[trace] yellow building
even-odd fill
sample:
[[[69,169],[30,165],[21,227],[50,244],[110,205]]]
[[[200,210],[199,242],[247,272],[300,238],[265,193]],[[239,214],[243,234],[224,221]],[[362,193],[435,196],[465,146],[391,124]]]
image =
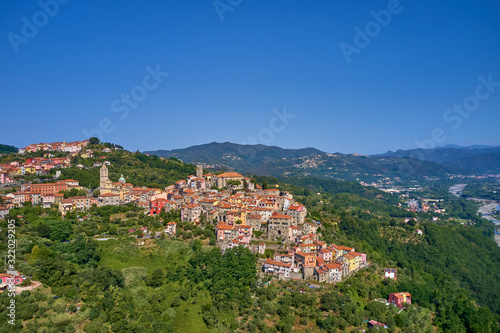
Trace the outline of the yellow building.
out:
[[[9,175],[14,176],[22,175],[22,169],[18,167],[19,168],[16,168],[9,172]]]
[[[347,265],[349,273],[350,272],[352,272],[356,270],[361,266],[362,258],[361,254],[353,252],[351,252],[346,254],[343,256],[343,260]]]
[[[35,174],[36,172],[36,168],[33,166],[26,166],[25,168],[24,166],[25,174]]]

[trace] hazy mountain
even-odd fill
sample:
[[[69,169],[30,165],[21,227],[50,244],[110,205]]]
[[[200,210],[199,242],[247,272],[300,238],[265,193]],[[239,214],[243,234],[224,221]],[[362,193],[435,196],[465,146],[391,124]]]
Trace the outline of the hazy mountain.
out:
[[[295,149],[285,149],[273,146],[255,145],[241,145],[227,142],[223,143],[213,143],[195,146],[183,149],[150,151],[144,152],[164,157],[176,157],[188,163],[200,163],[206,166],[227,169],[233,169],[240,172],[249,173],[257,175],[283,177],[292,177],[310,176],[333,179],[371,182],[387,178],[394,179],[400,178],[404,180],[419,179],[426,177],[445,177],[453,173],[462,173],[464,171],[432,162],[423,161],[409,157],[404,158],[380,156],[367,156],[355,154],[326,153],[313,148]]]
[[[500,169],[500,161],[497,154],[500,154],[500,147],[487,146],[483,145],[474,145],[467,147],[463,147],[452,145],[448,145],[443,147],[439,147],[432,149],[420,149],[389,151],[383,154],[373,156],[382,157],[398,157],[396,158],[409,157],[439,163],[448,167],[463,168],[476,172],[498,172]]]
[[[485,172],[500,173],[500,152],[493,152],[491,153],[487,153],[481,154],[465,157],[447,162],[442,165],[453,167],[456,167],[475,171],[480,172]]]

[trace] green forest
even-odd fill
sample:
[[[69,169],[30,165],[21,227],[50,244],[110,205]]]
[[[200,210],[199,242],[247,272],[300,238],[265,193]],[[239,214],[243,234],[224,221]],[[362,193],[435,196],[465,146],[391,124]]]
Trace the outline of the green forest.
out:
[[[72,167],[80,164],[84,165],[86,169],[70,168],[61,170],[61,175],[60,179],[74,179],[79,181],[82,186],[93,189],[99,187],[99,171],[100,167],[93,167],[94,162],[102,162],[105,160],[111,162],[109,168],[109,176],[112,181],[118,181],[121,175],[125,176],[126,181],[138,187],[162,188],[173,184],[177,181],[195,173],[196,169],[194,165],[186,164],[174,158],[166,160],[155,156],[148,156],[137,152],[134,153],[123,150],[112,150],[112,153],[101,153],[105,159],[100,158],[98,151],[95,158],[85,158],[77,157],[72,160]],[[97,146],[90,146],[90,148],[102,148],[105,146],[99,145]],[[55,174],[55,170],[51,170],[51,174]]]
[[[18,151],[19,150],[15,147],[10,145],[0,144],[0,154],[17,153]]]

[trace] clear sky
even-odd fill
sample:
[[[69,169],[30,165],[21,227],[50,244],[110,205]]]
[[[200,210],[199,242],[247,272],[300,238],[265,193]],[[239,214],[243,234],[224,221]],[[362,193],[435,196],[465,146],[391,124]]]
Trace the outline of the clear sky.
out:
[[[500,145],[500,0],[403,0],[399,1],[281,0],[104,1],[60,0],[29,1],[5,0],[0,2],[0,142],[20,147],[30,143],[80,140],[98,133],[104,141],[118,143],[131,150],[173,149],[211,142],[260,143],[290,148],[314,147],[328,152],[377,153],[400,148],[411,149],[419,145],[474,144]],[[448,110],[463,103],[467,104],[465,109]]]

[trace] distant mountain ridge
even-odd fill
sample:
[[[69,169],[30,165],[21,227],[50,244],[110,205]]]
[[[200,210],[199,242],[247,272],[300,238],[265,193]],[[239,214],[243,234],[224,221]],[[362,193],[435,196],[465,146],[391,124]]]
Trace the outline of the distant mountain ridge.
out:
[[[192,164],[201,163],[208,165],[225,166],[237,170],[249,170],[257,166],[269,162],[276,159],[288,159],[297,158],[325,153],[314,148],[292,149],[286,149],[274,146],[256,145],[243,145],[227,142],[221,143],[213,142],[207,144],[197,145],[182,149],[150,151],[143,152],[164,157],[175,157]]]
[[[221,143],[213,142],[208,144],[198,145],[183,149],[148,151],[143,152],[169,158],[174,157],[193,164],[201,163],[208,167],[223,169],[230,169],[245,173],[264,176],[287,177],[298,177],[309,176],[322,178],[369,182],[380,181],[385,178],[410,180],[428,177],[446,177],[450,174],[464,173],[464,171],[453,167],[444,166],[434,162],[420,160],[409,157],[402,158],[386,156],[367,156],[356,154],[326,153],[314,148],[292,149],[286,149],[274,146],[256,145],[241,145],[227,142]]]
[[[431,149],[418,149],[390,151],[383,154],[372,155],[378,157],[395,157],[397,158],[410,157],[426,161],[435,162],[448,167],[467,169],[474,172],[491,172],[495,173],[500,172],[500,146],[496,146],[474,145],[466,147],[462,147],[453,145],[448,145],[443,147],[438,147]]]

